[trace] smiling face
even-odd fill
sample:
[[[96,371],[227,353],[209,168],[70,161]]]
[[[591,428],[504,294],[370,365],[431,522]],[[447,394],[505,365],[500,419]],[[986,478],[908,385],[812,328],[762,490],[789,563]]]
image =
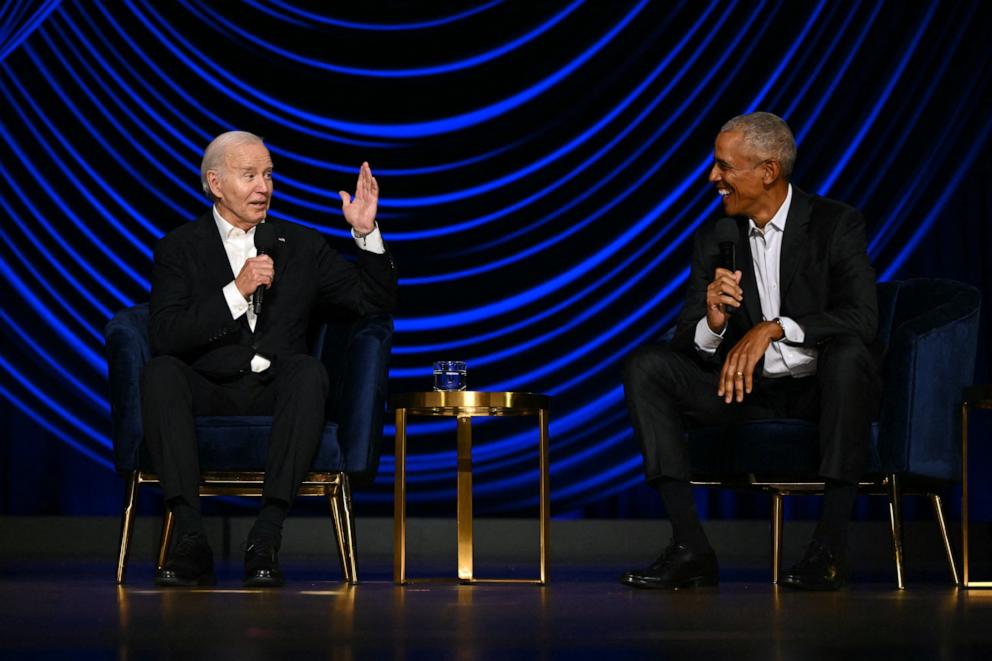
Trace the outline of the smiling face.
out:
[[[222,160],[223,164],[219,169],[207,171],[207,180],[221,216],[233,225],[247,231],[264,220],[270,205],[273,188],[272,173],[273,167],[271,157],[266,147],[260,143],[243,143],[230,146],[226,151]]]
[[[763,159],[745,142],[743,132],[730,130],[719,133],[715,141],[714,162],[708,178],[722,198],[725,213],[729,216],[744,216],[752,218],[760,225],[772,218],[784,199],[782,191],[787,189],[787,183],[779,177],[780,167],[776,160]]]

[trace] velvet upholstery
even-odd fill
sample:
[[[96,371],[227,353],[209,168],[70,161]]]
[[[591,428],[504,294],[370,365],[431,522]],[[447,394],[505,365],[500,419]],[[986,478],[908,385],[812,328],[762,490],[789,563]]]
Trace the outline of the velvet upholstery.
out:
[[[312,467],[315,472],[344,472],[361,480],[371,480],[377,471],[384,416],[389,357],[393,328],[392,318],[386,314],[339,319],[319,327],[313,335],[312,350],[324,363],[330,377],[331,387],[328,399],[328,418]],[[151,356],[148,337],[149,307],[145,304],[121,310],[106,324],[105,333],[111,395],[112,433],[117,471],[123,474],[136,470],[153,471],[143,440],[139,387],[141,371]],[[271,416],[201,416],[196,420],[201,466],[204,471],[264,470],[271,423]]]
[[[960,479],[960,407],[964,388],[971,384],[977,353],[980,293],[969,285],[943,279],[915,279],[878,283],[879,313],[879,345],[882,351],[883,395],[879,421],[874,425],[866,469],[867,474],[898,474],[911,479],[952,481]],[[819,456],[816,425],[806,421],[781,419],[746,422],[727,429],[707,428],[690,430],[689,437],[693,473],[703,480],[708,477],[752,474],[774,478],[816,479]]]

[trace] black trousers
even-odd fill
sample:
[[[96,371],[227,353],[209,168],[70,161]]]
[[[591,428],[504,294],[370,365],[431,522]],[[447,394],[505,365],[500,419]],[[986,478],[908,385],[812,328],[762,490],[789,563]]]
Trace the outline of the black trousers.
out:
[[[759,378],[743,402],[726,404],[717,394],[721,365],[705,362],[697,356],[678,351],[667,345],[645,345],[626,357],[623,374],[625,398],[635,434],[641,446],[646,477],[650,483],[664,477],[686,481],[690,479],[691,469],[685,432],[687,428],[724,425],[747,420],[775,418],[797,418],[818,422],[821,459],[819,473],[825,478],[854,482],[863,474],[870,437],[871,424],[878,414],[881,388],[876,361],[867,347],[857,338],[840,336],[832,339],[819,349],[816,375],[802,378]]]
[[[155,357],[147,364],[142,375],[142,412],[145,438],[166,499],[182,496],[190,505],[196,503],[199,495],[200,471],[194,416],[203,415],[273,415],[273,425],[268,450],[263,496],[291,503],[312,463],[325,423],[325,403],[329,386],[328,376],[322,363],[311,355],[295,355],[278,358],[266,372],[260,374],[250,373],[230,382],[216,383],[197,373],[183,361],[170,356]]]

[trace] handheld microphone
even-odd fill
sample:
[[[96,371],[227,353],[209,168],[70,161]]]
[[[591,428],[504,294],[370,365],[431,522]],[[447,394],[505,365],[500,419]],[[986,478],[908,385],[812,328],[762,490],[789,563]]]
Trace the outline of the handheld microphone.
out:
[[[731,218],[722,218],[716,222],[714,234],[719,249],[718,267],[727,269],[732,272],[736,271],[736,262],[735,249],[739,234],[738,228],[736,222]],[[733,314],[735,308],[724,305],[724,312],[727,316]]]
[[[275,228],[270,224],[262,223],[256,226],[254,236],[254,243],[258,256],[272,253],[276,239],[275,234]],[[264,294],[266,287],[265,285],[259,285],[254,293],[252,299],[253,311],[256,316],[260,315],[262,307]]]

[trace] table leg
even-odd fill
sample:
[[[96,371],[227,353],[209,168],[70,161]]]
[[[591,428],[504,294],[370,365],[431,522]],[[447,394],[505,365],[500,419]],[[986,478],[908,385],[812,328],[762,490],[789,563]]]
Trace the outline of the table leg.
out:
[[[457,416],[457,526],[458,548],[458,576],[461,581],[472,581],[473,577],[472,487],[472,461],[471,416]]]
[[[541,408],[539,412],[540,438],[539,442],[540,462],[540,535],[540,583],[543,585],[547,584],[550,559],[550,501],[549,450],[548,446],[549,440],[548,428],[549,424],[549,412]]]
[[[406,543],[405,518],[406,514],[405,489],[406,429],[406,409],[396,409],[395,416],[395,468],[394,491],[394,581],[401,584],[406,583]]]

